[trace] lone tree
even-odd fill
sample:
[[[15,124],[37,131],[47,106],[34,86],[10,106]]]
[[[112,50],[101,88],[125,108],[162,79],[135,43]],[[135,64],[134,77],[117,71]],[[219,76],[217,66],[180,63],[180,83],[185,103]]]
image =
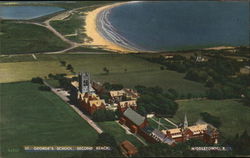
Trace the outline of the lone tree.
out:
[[[103,70],[106,74],[109,74],[109,69],[106,67],[104,67]]]
[[[74,70],[71,64],[68,64],[66,69],[72,72],[74,72]]]
[[[66,66],[66,62],[64,61],[60,61],[60,62],[62,66]]]

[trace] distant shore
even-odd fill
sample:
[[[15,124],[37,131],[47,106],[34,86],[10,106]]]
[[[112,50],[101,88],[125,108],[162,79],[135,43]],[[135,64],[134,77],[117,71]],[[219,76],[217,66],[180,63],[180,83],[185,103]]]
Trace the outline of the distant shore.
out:
[[[108,50],[114,51],[122,53],[137,53],[137,51],[130,50],[116,44],[106,39],[98,32],[97,28],[97,24],[96,22],[98,14],[103,11],[107,9],[110,9],[117,6],[128,3],[130,2],[120,2],[118,3],[113,4],[109,5],[106,5],[102,7],[96,9],[87,13],[85,20],[85,28],[87,36],[91,38],[92,40],[92,41],[84,43],[84,44],[101,48]]]

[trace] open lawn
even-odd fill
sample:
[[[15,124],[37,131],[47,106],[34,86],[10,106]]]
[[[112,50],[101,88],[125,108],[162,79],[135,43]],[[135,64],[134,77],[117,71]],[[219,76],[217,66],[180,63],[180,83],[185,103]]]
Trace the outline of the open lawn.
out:
[[[5,82],[9,82],[24,81],[31,80],[32,77],[38,77],[36,76],[44,77],[51,73],[55,74],[56,73],[66,73],[69,71],[66,71],[65,67],[61,67],[59,62],[55,61],[33,61],[31,62],[21,62],[13,63],[15,62],[9,63],[1,63],[0,66],[0,80],[3,84]]]
[[[192,93],[197,95],[204,94],[206,89],[202,84],[184,79],[184,74],[178,73],[173,71],[165,70],[160,70],[161,65],[154,63],[149,62],[134,55],[106,54],[100,54],[96,55],[88,54],[63,54],[57,55],[37,54],[38,61],[34,61],[34,59],[27,57],[24,59],[28,61],[33,60],[32,62],[20,62],[4,63],[0,63],[0,73],[5,75],[0,76],[0,82],[10,82],[22,80],[29,80],[33,77],[40,76],[44,76],[50,73],[66,73],[65,67],[60,66],[59,61],[66,61],[67,64],[71,64],[76,72],[86,71],[91,73],[93,79],[97,81],[104,82],[121,83],[126,87],[130,87],[132,88],[136,85],[155,86],[159,86],[166,90],[169,88],[173,88],[182,94]],[[103,68],[106,67],[111,71],[108,75],[104,74]],[[3,58],[4,62],[8,61],[7,57],[0,57]],[[19,59],[17,58],[9,59],[15,61]]]
[[[243,105],[237,101],[229,100],[205,100],[201,101],[185,101],[179,102],[179,108],[176,114],[173,118],[174,122],[183,122],[185,113],[187,114],[187,118],[189,122],[189,124],[192,124],[196,122],[200,117],[200,113],[203,112],[207,112],[214,116],[216,116],[220,118],[222,124],[220,128],[218,129],[222,132],[222,136],[235,136],[236,133],[242,133],[246,128],[249,132],[250,130],[250,108],[246,106]]]
[[[51,26],[63,35],[69,35],[71,36],[66,36],[67,39],[77,42],[83,42],[86,35],[84,34],[84,30],[85,31],[83,26],[84,24],[84,20],[83,15],[78,12],[71,15],[65,19],[63,20],[58,20],[52,21],[50,22]]]
[[[31,24],[25,24],[13,22],[11,21],[1,20],[0,23],[1,27],[0,42],[1,40],[0,54],[13,54],[32,53],[49,52],[61,50],[67,48],[69,45],[56,36],[51,32],[45,28],[44,27]]]
[[[158,123],[159,119],[160,118],[155,117],[152,119],[153,118],[148,118],[149,123],[151,127],[159,129],[158,128],[159,126],[160,130],[167,129],[169,129],[176,128],[176,127],[166,121],[162,118],[160,120],[160,126],[157,125],[159,124],[154,121],[157,121]]]
[[[160,70],[161,65],[149,62],[134,55],[106,54],[100,54],[96,55],[88,54],[62,54],[58,55],[36,54],[38,61],[34,61],[34,59],[27,57],[24,59],[28,61],[33,60],[32,62],[20,62],[4,63],[0,63],[0,73],[5,75],[0,76],[0,82],[10,82],[22,80],[29,80],[33,77],[40,76],[45,76],[51,73],[66,73],[65,67],[60,66],[59,61],[66,61],[67,64],[71,64],[76,72],[86,71],[91,73],[93,79],[97,81],[104,82],[121,83],[126,87],[130,87],[132,88],[137,85],[154,86],[159,86],[166,90],[169,88],[173,88],[182,94],[192,93],[197,95],[204,94],[206,89],[202,84],[184,79],[184,74],[178,73],[173,71],[165,70]],[[111,71],[108,75],[104,74],[103,68],[106,67]],[[7,57],[1,57],[5,62]],[[14,58],[13,61],[18,60],[17,58]]]
[[[23,145],[40,145],[49,146],[56,145],[60,146],[67,145],[93,145],[95,142],[98,135],[96,131],[92,129],[89,125],[58,97],[51,92],[47,92],[38,90],[39,85],[28,82],[15,83],[1,84],[1,92],[5,92],[0,94],[1,102],[1,118],[0,122],[1,126],[1,153],[4,158],[48,158],[65,157],[81,155],[81,152],[27,152],[23,151]]]
[[[137,147],[144,145],[138,140],[137,139],[137,138],[131,135],[129,135],[125,133],[125,129],[124,129],[118,125],[119,124],[113,121],[107,121],[105,122],[99,122],[98,124],[104,131],[105,132],[109,133],[114,136],[118,144],[126,140],[128,140]]]

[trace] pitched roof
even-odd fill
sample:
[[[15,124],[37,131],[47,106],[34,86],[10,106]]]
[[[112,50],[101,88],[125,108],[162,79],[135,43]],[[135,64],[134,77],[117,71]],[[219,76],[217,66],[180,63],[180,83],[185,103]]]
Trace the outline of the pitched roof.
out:
[[[195,134],[197,134],[206,130],[207,130],[207,126],[209,125],[206,124],[201,124],[197,125],[189,126],[188,129],[189,129]]]
[[[144,122],[145,119],[146,118],[137,113],[129,107],[130,108],[126,108],[128,109],[122,114],[134,123],[139,126],[140,125]]]
[[[132,143],[127,140],[126,140],[122,142],[121,145],[123,147],[128,151],[135,153],[139,152],[138,151],[137,149]]]
[[[105,105],[105,101],[102,99],[100,100],[91,100],[89,101],[89,105],[92,107],[94,104],[97,108],[98,107],[102,105]]]
[[[115,91],[110,91],[110,96],[112,97],[123,96],[125,94],[124,90],[117,90]]]
[[[119,102],[120,106],[124,107],[125,105],[132,106],[130,105],[134,106],[137,106],[136,101],[137,100],[131,100],[127,101],[123,101]]]
[[[153,129],[155,130],[152,132],[152,134],[162,141],[163,141],[166,136],[165,135],[165,134],[157,129]]]

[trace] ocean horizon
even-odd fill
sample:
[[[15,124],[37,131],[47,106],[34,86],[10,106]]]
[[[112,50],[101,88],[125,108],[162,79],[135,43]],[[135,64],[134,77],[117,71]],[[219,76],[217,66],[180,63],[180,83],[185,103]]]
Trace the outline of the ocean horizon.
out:
[[[156,51],[179,50],[183,50],[221,46],[249,46],[249,2],[237,2],[201,1],[200,2],[194,1],[174,2],[176,1],[159,1],[157,2],[131,2],[107,9],[104,10],[98,14],[96,23],[98,32],[106,39],[118,45],[130,50],[143,51]]]

